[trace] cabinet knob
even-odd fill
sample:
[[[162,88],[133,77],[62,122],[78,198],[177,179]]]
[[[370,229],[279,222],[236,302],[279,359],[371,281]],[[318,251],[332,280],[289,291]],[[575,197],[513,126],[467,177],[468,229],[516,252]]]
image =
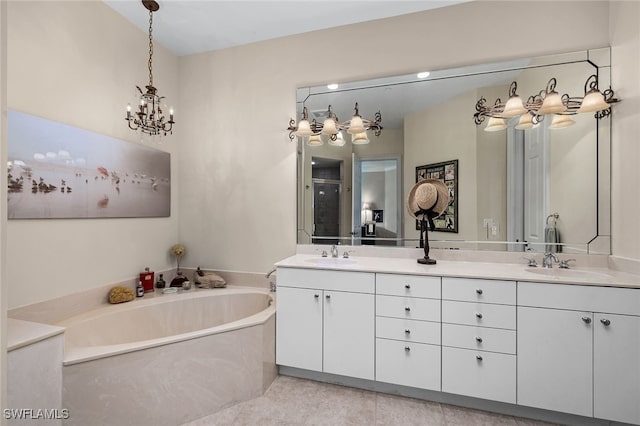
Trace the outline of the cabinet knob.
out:
[[[609,326],[611,322],[610,321],[609,319],[600,319],[601,323],[605,326]]]
[[[405,289],[410,289],[411,288],[410,284],[406,284],[405,287]]]
[[[319,294],[314,294],[314,298],[318,299],[319,298]]]
[[[476,355],[477,362],[478,361],[483,361],[483,357],[480,355]]]
[[[482,319],[483,317],[482,313],[476,313],[476,317],[479,319]]]
[[[406,329],[405,332],[405,334],[410,334],[410,330],[408,329]]]
[[[476,336],[475,339],[478,343],[482,343],[483,341],[483,340],[480,336]]]
[[[479,295],[482,295],[483,294],[483,290],[481,289],[476,289],[476,293]]]
[[[410,352],[410,350],[411,350],[409,346],[405,346],[405,352]]]
[[[410,312],[411,308],[410,310],[410,307],[406,307],[403,309],[407,312]]]
[[[582,317],[582,319],[586,324],[590,324],[592,320],[591,319],[591,318],[587,316],[583,316],[585,317]]]
[[[325,296],[326,299],[330,299],[331,297],[332,296],[328,294],[326,295]]]

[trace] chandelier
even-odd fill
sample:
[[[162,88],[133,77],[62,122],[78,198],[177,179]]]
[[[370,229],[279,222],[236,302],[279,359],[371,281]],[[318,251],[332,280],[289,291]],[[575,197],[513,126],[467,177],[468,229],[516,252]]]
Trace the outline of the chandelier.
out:
[[[311,146],[316,146],[324,144],[321,135],[328,136],[328,144],[336,146],[343,146],[345,143],[342,133],[343,130],[352,135],[352,144],[365,144],[370,142],[366,131],[373,131],[375,136],[379,136],[383,128],[381,124],[382,119],[380,111],[376,113],[373,120],[364,119],[359,114],[358,102],[355,103],[355,112],[352,118],[348,121],[340,123],[338,118],[331,109],[331,105],[328,105],[327,118],[321,123],[314,119],[310,122],[308,116],[307,106],[303,107],[302,118],[297,124],[295,120],[291,119],[289,123],[289,137],[292,141],[297,137],[307,138],[307,144]]]
[[[169,109],[169,119],[167,120],[164,114],[163,96],[159,96],[156,88],[153,84],[152,62],[153,50],[152,25],[153,21],[153,12],[159,10],[159,4],[154,0],[142,0],[143,5],[149,12],[149,56],[148,60],[149,82],[144,93],[140,86],[135,86],[140,94],[140,100],[136,111],[132,113],[132,106],[128,104],[126,118],[129,128],[135,131],[139,130],[142,132],[153,136],[162,134],[166,136],[168,133],[172,134],[172,128],[174,123],[173,116],[173,109]]]
[[[547,84],[546,88],[535,95],[530,96],[525,103],[516,92],[517,88],[516,80],[511,83],[509,91],[509,98],[505,104],[498,98],[491,107],[486,105],[486,100],[483,96],[478,100],[475,107],[474,122],[478,126],[488,118],[484,131],[498,131],[507,128],[505,119],[521,116],[515,129],[526,130],[535,127],[548,115],[553,115],[552,123],[548,126],[551,130],[567,127],[576,123],[570,116],[580,113],[594,112],[595,118],[600,119],[611,115],[611,105],[620,101],[614,97],[614,91],[610,88],[602,92],[598,88],[598,80],[596,75],[590,75],[585,83],[584,92],[584,97],[572,97],[567,94],[560,95],[555,89],[557,82],[555,78],[551,78]]]

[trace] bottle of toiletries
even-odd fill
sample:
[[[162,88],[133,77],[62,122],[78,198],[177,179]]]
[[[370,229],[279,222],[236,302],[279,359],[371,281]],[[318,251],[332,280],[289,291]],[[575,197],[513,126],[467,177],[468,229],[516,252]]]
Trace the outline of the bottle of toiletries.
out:
[[[140,273],[140,278],[139,278],[142,283],[144,291],[145,292],[150,292],[154,291],[154,272],[150,271],[150,267],[145,267],[144,272]]]
[[[139,297],[143,297],[144,295],[144,288],[142,282],[143,281],[139,281],[137,286],[136,287],[136,296]]]
[[[163,274],[161,273],[160,272],[159,277],[156,283],[156,288],[160,289],[164,289],[166,287],[166,283],[163,278]]]

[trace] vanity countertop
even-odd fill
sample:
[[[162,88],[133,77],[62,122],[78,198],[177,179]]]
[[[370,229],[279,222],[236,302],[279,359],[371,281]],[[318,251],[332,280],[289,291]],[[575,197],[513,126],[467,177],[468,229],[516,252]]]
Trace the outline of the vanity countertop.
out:
[[[276,263],[276,267],[289,268],[323,269],[383,273],[425,275],[452,277],[477,278],[518,281],[606,286],[613,287],[640,288],[640,276],[633,274],[605,268],[583,267],[573,267],[569,269],[561,269],[556,266],[550,269],[540,267],[530,268],[521,263],[507,263],[449,260],[437,260],[437,264],[433,265],[418,264],[415,258],[401,258],[366,256],[353,256],[347,259],[326,257],[322,257],[318,255],[297,254]]]

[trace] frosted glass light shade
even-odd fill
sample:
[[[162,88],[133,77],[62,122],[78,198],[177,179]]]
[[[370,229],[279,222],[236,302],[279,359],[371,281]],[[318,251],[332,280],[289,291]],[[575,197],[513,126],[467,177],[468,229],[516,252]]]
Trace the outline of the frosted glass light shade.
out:
[[[320,135],[311,135],[308,140],[307,143],[307,145],[312,146],[318,146],[323,145],[323,142]]]
[[[295,133],[296,136],[304,137],[307,136],[311,136],[312,134],[311,128],[308,120],[301,120],[298,124],[298,129]]]
[[[485,128],[484,127],[484,131],[491,132],[503,130],[507,127],[505,122],[503,118],[490,117]]]
[[[342,132],[338,132],[336,136],[336,140],[334,141],[330,139],[328,140],[329,145],[338,146],[344,146],[345,144],[345,142]]]
[[[517,95],[511,97],[507,102],[503,111],[502,116],[506,118],[510,118],[521,115],[527,112],[527,110],[524,106],[521,97]]]
[[[321,133],[325,135],[332,135],[337,133],[338,131],[336,121],[332,118],[328,118],[324,120],[322,132]]]
[[[354,135],[353,134],[352,140],[352,144],[358,145],[363,144],[368,144],[369,140],[367,135],[365,131],[362,132]]]
[[[555,115],[553,119],[551,124],[549,125],[549,129],[558,129],[568,127],[575,124],[575,121],[568,115]]]
[[[360,116],[354,115],[351,120],[350,122],[350,126],[347,132],[351,134],[357,134],[365,132],[365,130],[363,122],[361,117]]]
[[[594,112],[603,110],[608,109],[610,105],[606,102],[602,93],[598,91],[590,91],[584,98],[579,109],[576,111],[580,113],[587,112]]]
[[[539,123],[534,124],[532,115],[530,113],[526,113],[521,116],[519,121],[515,128],[519,130],[527,130],[538,126]]]
[[[565,111],[567,109],[562,100],[561,96],[556,92],[551,92],[546,95],[544,99],[541,107],[536,114],[543,115],[556,113]]]

